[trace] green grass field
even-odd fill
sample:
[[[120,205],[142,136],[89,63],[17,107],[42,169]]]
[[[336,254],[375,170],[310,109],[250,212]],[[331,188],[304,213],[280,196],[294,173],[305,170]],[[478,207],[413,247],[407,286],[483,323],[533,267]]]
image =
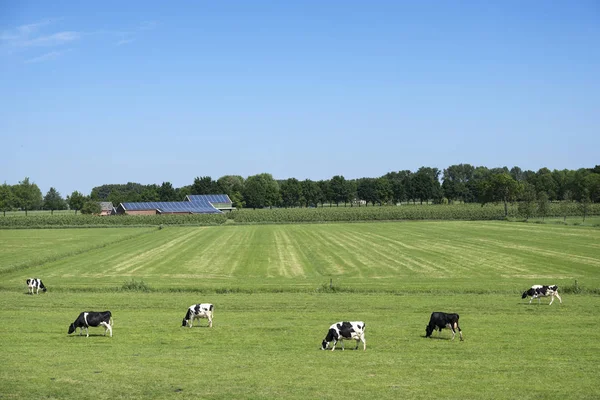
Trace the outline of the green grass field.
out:
[[[332,399],[356,394],[373,398],[413,398],[508,399],[532,396],[544,399],[598,399],[597,366],[600,361],[600,336],[595,319],[600,303],[600,229],[590,227],[498,222],[402,222],[382,223],[151,228],[28,230],[0,230],[0,398],[317,398]],[[354,351],[350,342],[344,351],[326,352],[317,350],[330,324],[342,320],[365,320],[367,351]],[[101,336],[102,328],[90,329],[91,337],[67,336],[67,327],[82,310],[112,310],[115,322],[113,339]],[[451,341],[448,330],[429,340],[423,338],[431,311],[459,312],[466,341]],[[519,297],[521,292],[534,283],[560,285],[564,304],[528,304]],[[180,328],[187,306],[199,302],[215,303],[215,327]],[[41,277],[49,290],[45,294],[26,296],[25,278]],[[133,279],[146,283],[150,292],[117,290]],[[571,293],[576,279],[582,290],[580,294]],[[331,279],[335,290],[327,290]]]

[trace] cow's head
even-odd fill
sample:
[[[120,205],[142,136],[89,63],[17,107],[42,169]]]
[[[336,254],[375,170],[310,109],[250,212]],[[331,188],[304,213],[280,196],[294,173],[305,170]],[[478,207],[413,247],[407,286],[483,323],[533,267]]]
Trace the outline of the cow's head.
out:
[[[329,342],[336,340],[337,340],[338,336],[337,331],[336,333],[335,329],[330,328],[325,338],[322,342],[322,346],[321,347],[322,350],[327,350]]]
[[[188,323],[187,319],[183,319],[182,322],[182,327],[186,327]]]
[[[522,299],[525,299],[527,296],[528,292],[526,290],[522,295]]]
[[[434,326],[432,325],[427,325],[426,328],[426,337],[430,337],[433,332],[434,328]]]
[[[71,323],[69,327],[68,334],[72,334],[76,329],[74,325],[74,323]]]

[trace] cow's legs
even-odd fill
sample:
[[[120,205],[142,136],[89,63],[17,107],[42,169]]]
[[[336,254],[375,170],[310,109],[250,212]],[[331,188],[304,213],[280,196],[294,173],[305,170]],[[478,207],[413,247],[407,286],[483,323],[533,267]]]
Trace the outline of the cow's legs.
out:
[[[559,300],[562,305],[562,300],[559,294],[556,292],[555,295]]]
[[[554,294],[551,295],[551,300],[549,304],[550,305],[553,303],[554,299]]]
[[[208,319],[210,329],[211,327],[212,329],[213,324],[213,320],[212,315],[209,314]]]
[[[366,350],[366,341],[364,336],[363,334],[360,338],[360,339],[363,343],[363,351]],[[357,342],[357,349],[358,347],[358,340]]]
[[[334,340],[333,345],[331,351],[334,351],[335,349],[336,344],[337,346],[337,340]],[[342,340],[342,344],[343,346],[343,342]]]
[[[455,322],[453,327],[453,324],[448,323],[446,326],[448,328],[452,331],[452,336],[451,340],[454,340],[455,336],[455,328],[456,324]],[[441,332],[441,329],[440,330]]]
[[[109,331],[110,333],[110,337],[112,337],[112,329],[111,325],[105,322],[100,323],[105,327],[105,331],[104,336],[106,336],[106,332]]]
[[[86,329],[85,327],[86,331],[86,337],[89,337],[89,329],[86,325]]]

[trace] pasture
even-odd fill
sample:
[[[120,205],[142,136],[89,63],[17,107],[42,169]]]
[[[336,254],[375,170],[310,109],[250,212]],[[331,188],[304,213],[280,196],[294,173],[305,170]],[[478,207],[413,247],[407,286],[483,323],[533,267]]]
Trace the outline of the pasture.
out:
[[[192,227],[0,231],[0,383],[0,398],[195,398],[337,398],[356,394],[373,398],[516,398],[521,397],[587,399],[598,398],[597,366],[600,361],[600,333],[595,322],[600,298],[600,229],[590,227],[494,222],[405,222],[348,224]],[[328,352],[317,350],[331,323],[347,319],[366,321],[367,351],[353,351],[354,343],[346,343],[346,351]],[[100,336],[104,329],[90,328],[90,338],[66,335],[68,326],[82,310],[112,310],[115,322],[113,338]],[[425,326],[432,311],[458,312],[466,341],[449,341],[449,331],[425,340]],[[519,295],[533,283],[560,285],[563,304],[527,304]],[[215,303],[214,328],[208,329],[206,319],[192,329],[179,327],[188,305],[199,302]],[[25,278],[41,277],[49,292],[35,296],[26,295]],[[123,284],[133,279],[146,283],[149,292],[123,290]],[[581,294],[572,293],[575,279],[583,290]]]

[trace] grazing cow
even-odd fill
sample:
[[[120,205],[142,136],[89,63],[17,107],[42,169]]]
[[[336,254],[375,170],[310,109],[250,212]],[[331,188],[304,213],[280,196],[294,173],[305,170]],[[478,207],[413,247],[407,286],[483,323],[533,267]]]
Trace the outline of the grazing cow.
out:
[[[36,294],[39,294],[39,290],[42,289],[43,293],[47,291],[47,289],[39,278],[30,278],[26,280],[26,283],[28,287],[28,292],[29,294],[33,294],[34,290],[36,290]]]
[[[531,304],[531,302],[534,298],[538,298],[538,304],[542,303],[541,302],[541,297],[551,296],[551,300],[549,304],[550,306],[554,300],[554,297],[557,297],[562,304],[562,300],[558,292],[558,287],[555,285],[546,286],[538,285],[534,285],[522,294],[522,299],[526,299],[527,295],[531,297],[529,304]]]
[[[454,340],[456,332],[456,329],[458,329],[460,335],[460,339],[462,342],[463,338],[461,329],[458,324],[459,315],[455,313],[433,312],[431,315],[429,323],[426,327],[426,337],[431,337],[432,333],[437,329],[438,329],[440,333],[443,328],[447,328],[452,330],[452,340]]]
[[[209,327],[213,327],[213,311],[214,307],[213,304],[207,303],[200,304],[196,304],[189,307],[185,316],[182,322],[182,327],[188,326],[192,329],[192,324],[195,319],[206,318],[208,319]]]
[[[344,340],[356,340],[356,346],[355,350],[358,349],[359,341],[363,341],[363,350],[366,350],[365,329],[365,323],[361,321],[356,321],[352,322],[339,322],[331,325],[325,338],[322,343],[321,350],[327,350],[330,342],[334,342],[331,351],[335,350],[335,346],[339,340],[342,344],[342,350],[344,350]]]
[[[90,311],[80,313],[76,320],[69,326],[68,334],[72,333],[78,328],[80,328],[80,337],[84,328],[85,328],[86,332],[86,337],[89,337],[89,327],[98,327],[103,326],[105,329],[104,335],[105,337],[108,330],[110,333],[110,337],[112,337],[112,327],[113,323],[111,311],[107,311],[99,312]]]

